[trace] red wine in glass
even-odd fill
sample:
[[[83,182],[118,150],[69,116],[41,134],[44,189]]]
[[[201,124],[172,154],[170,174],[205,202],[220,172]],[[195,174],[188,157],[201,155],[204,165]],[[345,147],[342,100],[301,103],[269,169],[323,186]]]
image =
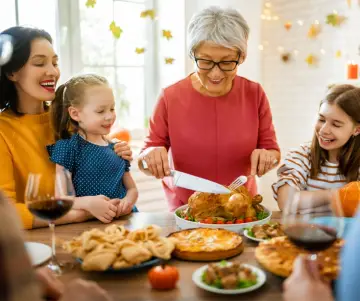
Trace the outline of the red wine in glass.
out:
[[[315,252],[324,250],[328,248],[336,241],[337,237],[337,233],[336,229],[321,225],[315,224],[294,224],[285,228],[285,233],[292,242],[299,247],[303,248],[311,252]]]
[[[71,210],[75,197],[75,193],[72,181],[71,174],[65,169],[56,170],[54,188],[52,189],[48,182],[53,180],[40,174],[29,173],[25,194],[25,202],[30,212],[37,217],[48,222],[51,233],[52,256],[50,261],[48,264],[48,268],[58,275],[62,273],[61,267],[56,258],[55,221],[64,216]]]
[[[71,209],[73,204],[73,200],[61,199],[49,199],[47,200],[34,202],[29,204],[28,207],[31,213],[40,218],[45,220],[52,221],[56,220],[68,213]]]

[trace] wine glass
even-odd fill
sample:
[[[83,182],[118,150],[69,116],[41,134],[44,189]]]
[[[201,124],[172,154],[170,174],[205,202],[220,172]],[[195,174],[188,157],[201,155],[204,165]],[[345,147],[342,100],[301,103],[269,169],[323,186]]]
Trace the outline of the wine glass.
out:
[[[283,212],[282,221],[285,233],[290,241],[299,247],[309,251],[311,260],[317,260],[317,252],[325,250],[330,247],[336,240],[342,236],[344,228],[344,222],[341,205],[338,193],[336,190],[323,191],[327,196],[330,205],[327,210],[326,206],[315,206],[314,198],[308,195],[303,195],[295,189],[291,189],[288,196]]]
[[[60,275],[62,272],[61,268],[56,258],[56,250],[55,227],[54,221],[62,217],[70,211],[73,205],[75,194],[70,173],[65,169],[61,169],[55,173],[55,186],[50,182],[49,178],[41,174],[29,173],[25,193],[25,202],[30,212],[38,218],[48,221],[52,238],[51,242],[52,250],[52,255],[48,266],[55,274]]]

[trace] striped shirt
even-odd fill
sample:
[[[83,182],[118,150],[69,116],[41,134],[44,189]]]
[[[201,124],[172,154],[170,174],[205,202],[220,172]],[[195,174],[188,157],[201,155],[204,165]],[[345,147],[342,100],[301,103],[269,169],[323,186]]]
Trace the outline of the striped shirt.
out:
[[[338,163],[332,163],[326,160],[321,166],[320,173],[314,178],[310,178],[311,162],[310,158],[311,152],[310,145],[301,145],[299,148],[290,150],[287,154],[283,163],[279,168],[277,172],[278,176],[278,181],[272,185],[274,199],[277,200],[278,189],[283,185],[287,184],[301,191],[311,191],[340,188],[347,184],[347,181],[344,175],[340,174],[338,167]],[[329,210],[329,205],[318,207],[316,211],[325,211]]]

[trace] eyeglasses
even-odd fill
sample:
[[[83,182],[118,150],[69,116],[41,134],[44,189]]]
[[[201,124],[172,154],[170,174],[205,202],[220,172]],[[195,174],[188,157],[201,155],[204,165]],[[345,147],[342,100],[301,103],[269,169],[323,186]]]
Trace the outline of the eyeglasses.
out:
[[[237,60],[226,61],[222,61],[216,62],[212,60],[202,59],[195,57],[194,58],[195,61],[198,68],[202,70],[210,70],[212,69],[216,66],[218,66],[220,70],[225,71],[232,71],[237,67],[238,63],[239,65],[240,53],[239,56],[237,59]]]

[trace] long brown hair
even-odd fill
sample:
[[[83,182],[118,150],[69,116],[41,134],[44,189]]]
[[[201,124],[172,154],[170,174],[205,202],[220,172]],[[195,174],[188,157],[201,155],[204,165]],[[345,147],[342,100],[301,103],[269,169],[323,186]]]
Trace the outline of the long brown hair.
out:
[[[69,138],[80,129],[77,121],[71,119],[68,108],[71,106],[77,107],[82,105],[84,101],[84,93],[86,88],[101,85],[108,85],[108,81],[104,77],[93,74],[85,74],[73,77],[65,83],[59,86],[55,94],[55,98],[52,103],[50,111],[51,113],[52,126],[55,133],[55,138],[56,140]]]
[[[360,88],[350,85],[336,85],[330,88],[324,100],[321,101],[320,106],[325,103],[338,105],[337,106],[342,110],[352,119],[355,124],[360,125]],[[348,182],[357,181],[359,177],[360,157],[360,135],[352,136],[341,149],[338,157],[339,163],[339,170],[342,175],[344,175]],[[320,147],[316,133],[314,133],[311,148],[311,173],[310,171],[311,178],[315,178],[321,170],[321,166],[328,157],[328,152]]]

